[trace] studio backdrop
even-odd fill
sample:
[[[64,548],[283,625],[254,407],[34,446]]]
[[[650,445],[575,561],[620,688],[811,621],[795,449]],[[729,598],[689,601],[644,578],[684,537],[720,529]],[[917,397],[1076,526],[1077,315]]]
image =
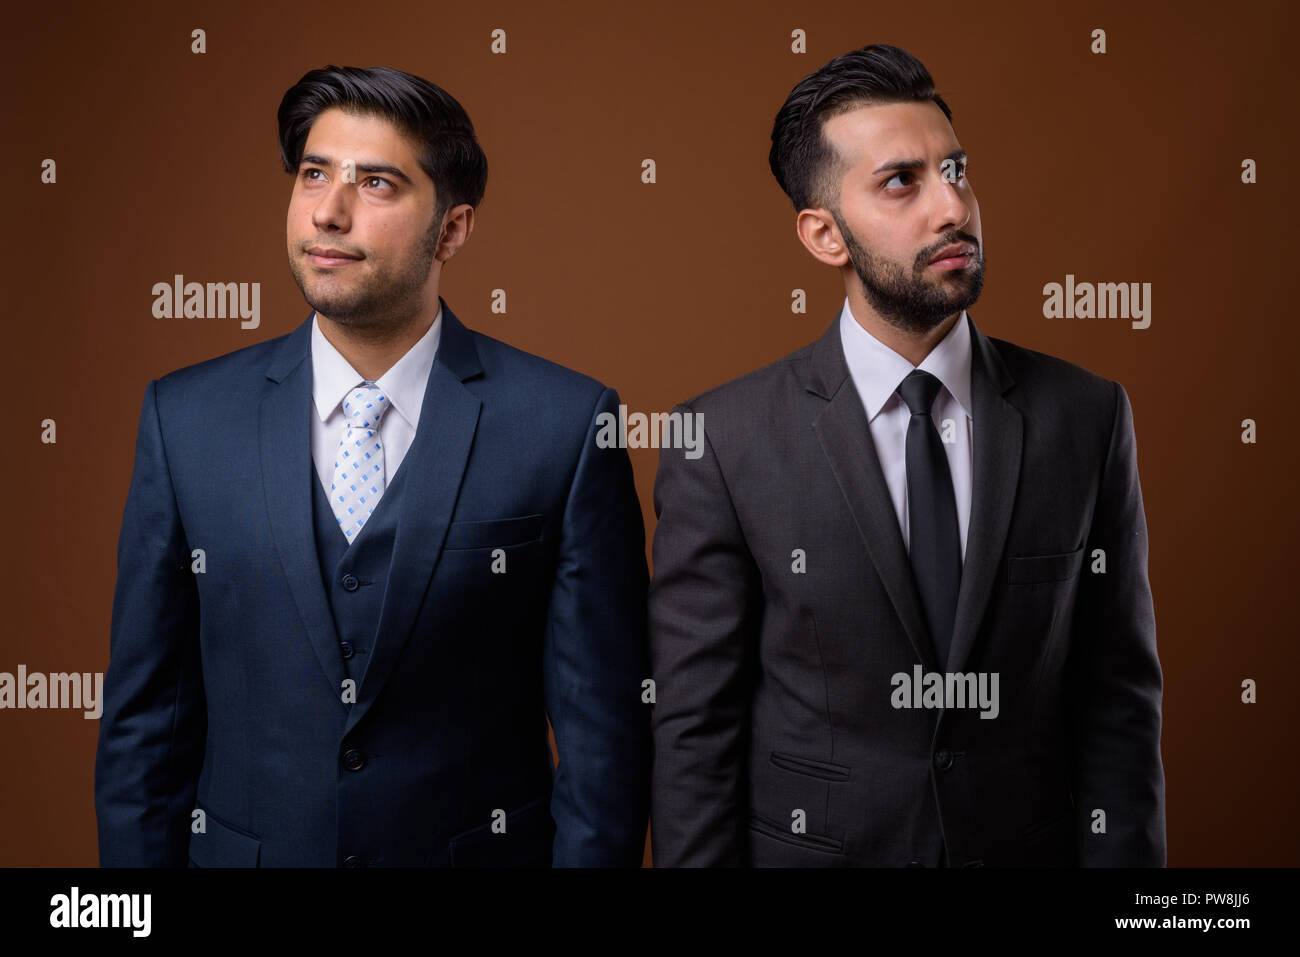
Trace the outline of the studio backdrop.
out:
[[[0,865],[95,865],[93,771],[98,725],[93,688],[107,668],[117,545],[145,385],[166,372],[293,331],[311,312],[288,270],[284,222],[293,178],[280,168],[274,115],[282,94],[307,71],[327,64],[396,67],[439,83],[467,108],[491,168],[471,239],[443,271],[441,295],[466,325],[615,387],[630,416],[654,414],[815,341],[840,312],[844,285],[797,242],[793,212],[767,165],[773,117],[793,85],[835,55],[872,43],[896,43],[924,61],[949,107],[979,201],[987,266],[982,297],[968,312],[985,334],[1062,358],[1122,384],[1131,399],[1150,545],[1149,569],[1164,678],[1163,729],[1169,865],[1297,865],[1300,855],[1292,748],[1300,670],[1294,621],[1297,440],[1290,413],[1299,338],[1294,310],[1294,8],[1284,2],[1256,4],[1238,13],[1212,2],[1035,4],[663,3],[229,4],[24,4],[9,13],[0,61],[5,143],[0,160],[9,199],[3,268],[8,381],[4,399],[1,671],[14,689],[24,674],[84,676],[86,700],[0,707]],[[235,284],[240,308],[221,315],[168,312],[188,284]],[[657,449],[647,441],[629,448],[650,548]]]

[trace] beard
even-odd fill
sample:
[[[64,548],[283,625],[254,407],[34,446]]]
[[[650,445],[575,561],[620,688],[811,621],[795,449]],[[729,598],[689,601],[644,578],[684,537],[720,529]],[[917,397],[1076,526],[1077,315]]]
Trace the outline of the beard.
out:
[[[830,211],[845,241],[851,262],[862,284],[866,300],[885,321],[912,336],[924,335],[939,326],[949,317],[976,303],[982,289],[984,269],[984,251],[973,237],[959,233],[945,241],[939,248],[958,242],[970,243],[976,247],[975,259],[964,269],[941,272],[938,281],[926,278],[925,273],[931,254],[915,261],[910,273],[897,263],[874,256],[863,247],[835,210]]]
[[[373,260],[364,258],[349,274],[346,267],[321,272],[314,271],[303,253],[301,259],[294,255],[289,256],[291,272],[306,301],[317,313],[362,335],[383,338],[398,331],[411,321],[424,307],[424,289],[438,244],[439,230],[435,228],[426,233],[403,260],[363,271]]]

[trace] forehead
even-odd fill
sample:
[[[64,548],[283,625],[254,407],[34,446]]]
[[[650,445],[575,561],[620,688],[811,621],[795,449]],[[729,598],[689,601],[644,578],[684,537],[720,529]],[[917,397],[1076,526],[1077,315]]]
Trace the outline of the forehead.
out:
[[[825,120],[822,133],[851,171],[868,172],[893,161],[915,159],[937,162],[960,146],[949,120],[934,101],[861,105]]]
[[[377,115],[352,113],[337,107],[331,107],[321,112],[312,124],[304,144],[304,151],[327,155],[336,161],[362,153],[402,167],[416,165],[416,146],[402,130],[386,118]]]

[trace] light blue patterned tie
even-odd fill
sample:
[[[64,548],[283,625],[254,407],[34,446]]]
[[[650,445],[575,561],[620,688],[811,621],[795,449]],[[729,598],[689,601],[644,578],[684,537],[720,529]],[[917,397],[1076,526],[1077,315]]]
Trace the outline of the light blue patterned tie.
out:
[[[385,489],[386,480],[384,455],[378,432],[380,419],[391,403],[378,386],[367,380],[363,385],[352,390],[344,400],[343,409],[347,425],[338,449],[330,498],[333,511],[348,541],[352,542],[376,507]]]

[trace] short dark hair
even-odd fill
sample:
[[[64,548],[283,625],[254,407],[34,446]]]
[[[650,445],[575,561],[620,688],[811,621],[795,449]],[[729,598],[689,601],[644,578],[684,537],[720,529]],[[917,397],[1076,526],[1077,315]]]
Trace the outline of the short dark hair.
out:
[[[421,167],[434,183],[436,194],[435,229],[448,208],[464,203],[476,208],[482,200],[487,178],[487,160],[476,139],[472,123],[460,103],[446,91],[421,77],[387,67],[360,68],[329,66],[306,73],[285,94],[277,111],[281,160],[286,171],[292,173],[298,170],[307,136],[319,113],[336,106],[350,113],[379,116],[388,120],[422,145],[417,156]]]
[[[863,105],[931,100],[937,104],[951,123],[951,111],[936,91],[932,77],[919,60],[899,47],[886,44],[874,44],[838,56],[797,83],[775,118],[768,164],[784,192],[790,197],[796,210],[832,205],[837,199],[838,182],[842,176],[843,160],[823,135],[825,120]]]

